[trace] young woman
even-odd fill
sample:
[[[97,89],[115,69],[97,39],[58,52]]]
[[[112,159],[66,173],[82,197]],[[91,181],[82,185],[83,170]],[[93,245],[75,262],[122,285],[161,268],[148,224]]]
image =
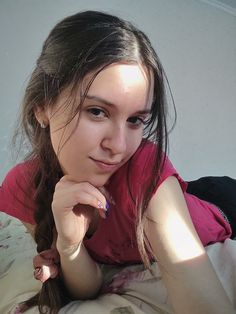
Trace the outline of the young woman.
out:
[[[233,308],[204,250],[204,245],[224,240],[231,236],[231,227],[216,206],[186,193],[187,184],[180,177],[166,156],[167,137],[164,71],[147,37],[130,23],[105,13],[87,11],[68,17],[56,25],[47,38],[25,93],[20,125],[33,148],[25,161],[12,169],[5,178],[0,191],[0,209],[22,220],[34,235],[39,255],[34,258],[35,278],[43,282],[42,289],[38,295],[26,302],[27,307],[38,303],[40,314],[47,305],[50,313],[56,312],[71,299],[87,299],[96,297],[101,289],[103,280],[100,264],[126,265],[143,262],[147,268],[155,259],[159,266],[172,303],[174,313],[215,313],[233,313]]]

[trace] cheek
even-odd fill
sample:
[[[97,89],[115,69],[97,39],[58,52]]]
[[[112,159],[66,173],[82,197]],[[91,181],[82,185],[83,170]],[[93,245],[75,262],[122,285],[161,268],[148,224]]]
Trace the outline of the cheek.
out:
[[[71,122],[67,124],[65,122],[57,121],[60,119],[55,119],[51,121],[50,126],[50,135],[53,148],[56,154],[58,155],[58,153],[64,150],[64,147],[70,146],[71,141],[73,144],[74,140],[74,136],[76,125],[76,121],[75,119],[71,121]]]
[[[56,155],[58,155],[60,148],[59,149],[60,143],[60,139],[62,135],[61,132],[57,131],[59,132],[51,132],[50,135],[52,146],[54,151]]]
[[[70,156],[72,152],[71,151],[74,146],[75,148],[75,145],[71,145],[71,139],[68,139],[67,134],[63,133],[63,131],[61,130],[59,130],[55,132],[51,132],[50,137],[51,135],[51,141],[53,149],[61,165],[62,166],[68,158],[67,154],[68,155]]]
[[[128,146],[128,152],[130,156],[131,157],[136,151],[139,147],[141,143],[143,135],[143,132],[141,131],[139,132],[138,132],[134,135],[135,134],[130,135],[127,142],[128,143],[127,148]]]

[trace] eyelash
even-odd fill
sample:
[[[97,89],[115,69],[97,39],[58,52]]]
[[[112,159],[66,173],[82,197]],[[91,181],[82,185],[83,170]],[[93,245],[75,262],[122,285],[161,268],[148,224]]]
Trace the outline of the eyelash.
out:
[[[97,112],[102,113],[103,113],[104,116],[107,116],[106,112],[103,110],[99,108],[94,107],[92,108],[87,109],[88,112],[94,116],[98,118],[101,118],[95,113],[99,113]]]
[[[87,112],[97,119],[103,119],[103,118],[108,116],[108,115],[103,109],[95,107],[91,108],[89,108],[88,107]],[[145,119],[137,116],[129,117],[127,121],[131,123],[133,127],[139,127],[141,125],[145,125],[146,123]],[[137,123],[138,120],[138,124],[134,123],[133,123],[129,120],[133,120],[131,119],[135,119]],[[102,118],[100,115],[102,112]]]
[[[136,119],[134,120],[138,121],[138,124],[134,123],[131,123],[135,126],[145,125],[145,120],[142,118],[134,116],[135,117],[131,117],[127,120]]]

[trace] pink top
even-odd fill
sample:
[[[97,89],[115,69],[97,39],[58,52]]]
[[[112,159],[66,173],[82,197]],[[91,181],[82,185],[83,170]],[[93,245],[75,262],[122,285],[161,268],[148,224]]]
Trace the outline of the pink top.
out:
[[[153,152],[156,148],[155,144],[144,141],[132,158],[131,163],[127,163],[120,168],[110,179],[107,188],[115,202],[115,205],[110,204],[109,214],[107,219],[101,219],[97,229],[91,238],[84,240],[84,244],[92,257],[99,262],[111,264],[136,263],[141,261],[136,242],[135,227],[137,212],[129,192],[129,188],[127,182],[128,173],[132,196],[136,199],[141,191],[144,191],[151,179],[151,163],[155,161],[151,158],[154,156]],[[215,206],[192,195],[186,192],[187,185],[179,175],[167,157],[166,161],[159,181],[155,189],[154,193],[165,179],[170,176],[175,176],[178,180],[183,191],[193,223],[204,246],[213,243],[223,241],[231,235],[231,227],[224,219],[218,210]],[[29,223],[34,224],[33,213],[35,207],[34,198],[34,191],[33,187],[29,188],[29,178],[32,178],[32,173],[36,161],[27,161],[16,166],[8,173],[0,189],[0,210],[21,220]]]

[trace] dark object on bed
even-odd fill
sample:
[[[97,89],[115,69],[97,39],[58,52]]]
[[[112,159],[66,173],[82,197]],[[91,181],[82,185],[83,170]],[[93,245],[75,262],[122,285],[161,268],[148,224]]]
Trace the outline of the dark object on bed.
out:
[[[230,177],[226,176],[216,177],[218,176],[205,176],[207,177],[202,177],[197,180],[193,181],[189,181],[188,184],[187,192],[196,196],[203,200],[207,201],[214,204],[221,209],[228,219],[232,229],[232,234],[231,238],[236,238],[236,180]]]

